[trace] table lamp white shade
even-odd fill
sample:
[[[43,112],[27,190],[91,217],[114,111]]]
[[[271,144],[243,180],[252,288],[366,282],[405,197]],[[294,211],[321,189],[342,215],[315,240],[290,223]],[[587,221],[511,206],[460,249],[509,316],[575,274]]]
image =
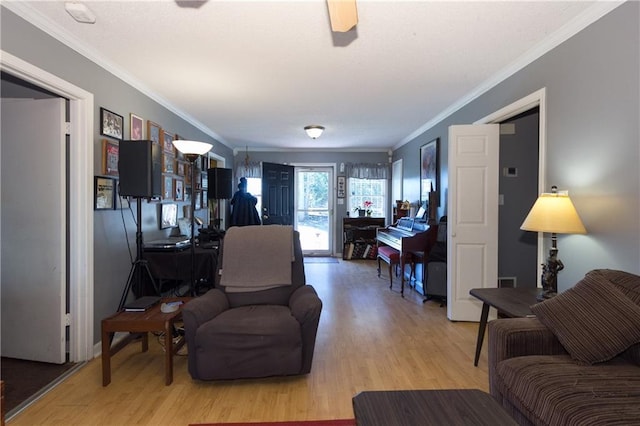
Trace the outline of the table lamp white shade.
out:
[[[522,224],[520,229],[528,231],[533,231],[551,233],[574,234],[587,234],[586,230],[572,202],[567,193],[558,192],[560,193],[542,193],[537,200]]]
[[[202,155],[210,151],[214,147],[211,143],[189,140],[174,140],[172,143],[177,150],[184,154],[191,154]]]

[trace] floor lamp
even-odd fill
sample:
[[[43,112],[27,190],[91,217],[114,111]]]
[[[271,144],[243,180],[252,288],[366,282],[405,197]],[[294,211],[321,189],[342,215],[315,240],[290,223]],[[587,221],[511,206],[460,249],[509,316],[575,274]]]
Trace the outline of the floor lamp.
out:
[[[194,236],[195,224],[195,200],[197,192],[196,175],[196,162],[200,156],[207,153],[212,149],[213,145],[209,143],[189,140],[174,140],[173,144],[176,149],[184,155],[191,165],[191,212],[190,216],[191,230],[190,241],[191,239],[191,257],[190,280],[190,296],[196,296],[195,267],[195,240]]]

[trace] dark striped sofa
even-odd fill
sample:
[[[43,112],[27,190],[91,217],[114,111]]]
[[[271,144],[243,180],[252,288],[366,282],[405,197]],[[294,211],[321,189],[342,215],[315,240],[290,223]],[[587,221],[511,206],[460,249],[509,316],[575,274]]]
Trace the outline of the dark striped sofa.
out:
[[[489,323],[489,377],[490,393],[520,425],[640,425],[640,344],[638,338],[640,328],[638,310],[640,306],[640,276],[620,271],[600,269],[589,272],[582,281],[574,287],[584,294],[577,296],[568,290],[566,297],[545,306],[541,303],[532,307],[536,317],[524,318],[497,319]],[[590,321],[592,308],[610,317],[611,321]],[[598,287],[597,291],[589,293],[590,286]]]

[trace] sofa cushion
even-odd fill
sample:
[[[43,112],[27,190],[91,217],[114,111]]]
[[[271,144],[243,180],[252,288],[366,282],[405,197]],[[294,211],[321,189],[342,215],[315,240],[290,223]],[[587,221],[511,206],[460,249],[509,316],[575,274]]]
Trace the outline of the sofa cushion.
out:
[[[636,424],[640,418],[640,368],[618,357],[610,361],[590,366],[579,365],[568,355],[555,355],[553,356],[522,356],[501,361],[496,368],[496,385],[501,394],[518,410],[528,418],[532,424],[560,425],[617,424]]]
[[[608,269],[596,269],[587,273],[587,276],[592,276],[605,279],[618,288],[618,289],[635,303],[640,305],[640,276],[628,272]]]
[[[636,304],[607,280],[598,274],[587,274],[577,285],[555,297],[532,306],[532,310],[543,324],[547,326],[556,336],[560,342],[574,359],[585,364],[591,364],[608,360],[640,341],[640,306]]]

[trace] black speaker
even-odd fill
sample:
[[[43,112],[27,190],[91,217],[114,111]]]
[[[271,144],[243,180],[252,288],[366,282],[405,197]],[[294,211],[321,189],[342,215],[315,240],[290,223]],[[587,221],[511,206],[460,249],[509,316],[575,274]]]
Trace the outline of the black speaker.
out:
[[[119,142],[119,160],[118,164],[119,176],[119,194],[122,196],[145,197],[154,197],[162,195],[161,188],[162,179],[161,152],[159,144],[154,144],[151,140],[139,141],[134,141],[124,140]]]
[[[228,199],[232,198],[233,191],[232,184],[232,170],[224,168],[210,168],[207,170],[208,174],[208,199]]]

